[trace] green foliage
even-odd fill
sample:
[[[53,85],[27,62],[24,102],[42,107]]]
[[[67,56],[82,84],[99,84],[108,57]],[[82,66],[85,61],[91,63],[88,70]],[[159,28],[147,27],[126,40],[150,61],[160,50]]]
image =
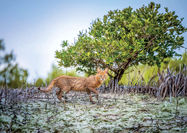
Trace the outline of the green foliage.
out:
[[[35,86],[38,87],[45,86],[45,83],[43,79],[42,78],[38,78],[35,83]]]
[[[46,81],[48,85],[51,81],[52,80],[57,77],[62,76],[60,75],[65,75],[62,69],[58,68],[57,66],[53,64],[52,67],[52,68],[51,72],[49,72],[47,77],[46,80]]]
[[[69,76],[78,77],[79,76],[76,72],[75,70],[73,70],[66,72],[65,76],[66,75]]]
[[[185,52],[182,56],[182,57],[178,59],[176,58],[175,58],[169,62],[169,68],[173,71],[174,71],[178,72],[184,68],[184,66],[187,66],[187,52]]]
[[[8,86],[12,88],[15,88],[26,87],[28,75],[28,71],[25,69],[19,67],[17,63],[16,65],[11,68],[10,73],[7,73],[9,82],[8,81]]]
[[[123,75],[119,83],[121,85],[132,85],[132,86],[140,84],[146,85],[154,75],[157,75],[158,69],[158,68],[155,64],[154,66],[144,65],[140,64],[142,65],[135,66],[137,67],[132,67],[131,70],[127,70],[129,71],[131,71],[124,74]],[[157,78],[153,80],[155,81],[156,82],[158,78]]]
[[[7,54],[4,54],[5,48],[5,43],[4,45],[3,40],[0,40],[0,62],[1,66],[0,71],[0,86],[6,86],[12,88],[16,88],[25,87],[27,82],[28,75],[28,71],[25,69],[19,67],[17,63],[15,63],[15,55],[11,52]]]
[[[129,68],[136,65],[141,64],[155,65],[160,66],[161,62],[163,62],[165,58],[167,58],[179,55],[176,51],[176,49],[181,48],[184,42],[184,37],[181,35],[187,30],[182,24],[183,18],[181,19],[176,15],[174,11],[169,11],[166,7],[164,12],[159,12],[160,4],[156,4],[152,2],[148,6],[144,6],[138,9],[134,10],[131,7],[120,10],[109,11],[108,14],[104,15],[102,19],[96,19],[91,25],[88,30],[84,32],[80,32],[78,36],[78,40],[73,44],[69,44],[67,41],[63,41],[61,50],[56,51],[56,58],[60,60],[58,61],[60,66],[68,67],[73,66],[77,68],[77,70],[83,71],[89,74],[94,73],[97,67],[106,68],[107,66],[110,70],[110,76],[120,79],[125,71]]]

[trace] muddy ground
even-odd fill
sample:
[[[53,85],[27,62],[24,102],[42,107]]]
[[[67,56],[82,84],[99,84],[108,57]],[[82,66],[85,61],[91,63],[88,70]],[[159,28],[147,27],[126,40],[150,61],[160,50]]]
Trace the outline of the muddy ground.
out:
[[[72,92],[67,95],[68,99],[65,106],[63,102],[58,101],[54,95],[39,94],[26,100],[11,100],[14,102],[11,102],[2,97],[0,104],[0,132],[65,132],[96,133],[114,132],[118,133],[119,132],[123,133],[130,132],[187,132],[187,98],[182,97],[178,98],[167,99],[163,101],[161,101],[153,97],[147,95],[137,94],[100,94],[99,101],[95,104],[90,103],[88,95],[84,93],[79,93]],[[97,101],[94,97],[93,100]]]

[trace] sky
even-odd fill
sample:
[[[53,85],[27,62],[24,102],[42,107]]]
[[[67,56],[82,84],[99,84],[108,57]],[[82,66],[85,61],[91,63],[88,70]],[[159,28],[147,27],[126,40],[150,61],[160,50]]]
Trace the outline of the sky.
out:
[[[96,18],[102,18],[108,11],[118,9],[122,9],[126,8],[130,6],[134,9],[140,8],[143,4],[144,5],[150,4],[151,0],[0,0],[0,39],[3,39],[6,47],[6,51],[9,52],[12,50],[16,56],[16,62],[18,62],[19,66],[24,68],[29,71],[29,80],[32,81],[39,77],[46,78],[48,73],[51,69],[51,64],[57,64],[57,60],[55,58],[55,51],[61,49],[61,44],[63,40],[68,40],[71,44],[76,40],[79,32],[87,29]],[[153,2],[161,4],[161,8],[168,7],[170,11],[175,11],[179,18],[184,17],[183,24],[187,28],[187,10],[186,6],[187,4],[187,0],[154,0]],[[184,33],[183,35],[185,39],[184,45],[187,49],[187,33]],[[184,52],[184,50],[180,50],[179,52]]]

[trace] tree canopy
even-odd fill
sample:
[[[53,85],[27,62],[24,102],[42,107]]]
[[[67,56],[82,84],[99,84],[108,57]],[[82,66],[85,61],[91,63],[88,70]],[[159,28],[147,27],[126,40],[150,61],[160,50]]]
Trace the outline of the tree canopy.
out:
[[[106,67],[110,69],[110,75],[113,79],[117,79],[117,83],[120,80],[123,74],[129,67],[140,64],[156,65],[159,66],[164,59],[170,57],[176,56],[180,55],[176,52],[176,49],[181,48],[184,42],[184,37],[181,35],[187,30],[182,24],[183,18],[179,18],[174,11],[169,11],[167,7],[163,12],[159,11],[160,7],[160,4],[156,4],[152,2],[146,6],[143,5],[141,8],[134,10],[130,7],[120,10],[109,11],[108,14],[104,15],[103,18],[99,18],[94,21],[89,28],[89,30],[83,31],[79,33],[78,38],[76,42],[72,44],[68,43],[68,41],[63,41],[61,50],[56,51],[56,58],[58,59],[59,65],[67,67],[74,66],[79,70],[84,71],[88,73],[94,73],[96,67],[106,68]]]

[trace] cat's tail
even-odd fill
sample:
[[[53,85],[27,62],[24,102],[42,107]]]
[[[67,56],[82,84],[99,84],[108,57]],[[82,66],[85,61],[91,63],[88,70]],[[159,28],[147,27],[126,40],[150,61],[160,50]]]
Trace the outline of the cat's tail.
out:
[[[54,86],[56,81],[54,80],[53,79],[46,89],[41,89],[40,87],[37,89],[43,92],[48,92],[52,90],[53,86]]]

